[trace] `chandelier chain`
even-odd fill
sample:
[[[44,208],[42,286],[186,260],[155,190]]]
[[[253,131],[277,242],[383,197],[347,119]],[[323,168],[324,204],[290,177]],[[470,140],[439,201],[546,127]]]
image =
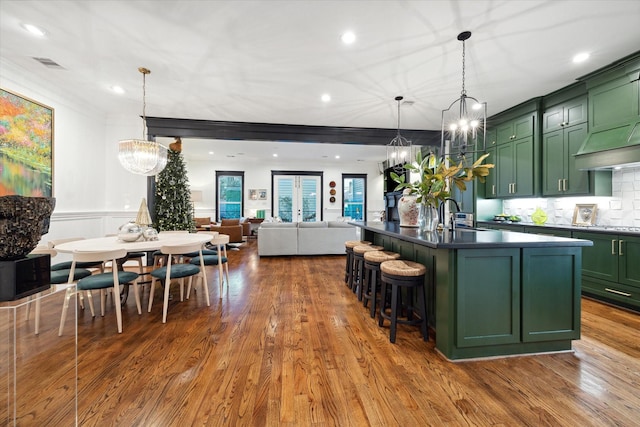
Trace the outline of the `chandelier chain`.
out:
[[[461,95],[466,95],[465,82],[465,40],[462,41],[463,46],[462,53],[462,88]]]

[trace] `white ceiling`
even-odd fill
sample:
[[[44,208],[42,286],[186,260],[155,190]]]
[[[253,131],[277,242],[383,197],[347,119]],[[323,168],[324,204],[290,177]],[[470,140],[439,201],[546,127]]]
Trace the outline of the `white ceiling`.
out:
[[[329,126],[396,128],[396,94],[414,103],[401,107],[402,128],[438,130],[442,110],[460,94],[462,45],[455,36],[466,29],[474,33],[467,43],[466,87],[469,95],[487,101],[490,115],[565,86],[582,76],[640,49],[640,0],[543,1],[505,0],[437,1],[206,1],[111,1],[1,0],[0,5],[0,57],[30,71],[44,83],[108,113],[142,114],[142,76],[136,69],[142,65],[153,71],[147,78],[147,116]],[[36,38],[22,29],[21,23],[36,24],[47,31],[46,38]],[[218,154],[227,144],[231,153],[258,151],[237,143],[219,144]],[[345,30],[355,31],[358,40],[347,47],[339,39]],[[592,53],[589,62],[572,64],[572,55],[585,51]],[[295,144],[285,151],[311,154],[310,144]],[[43,66],[34,57],[50,58],[63,68],[57,69]],[[120,84],[127,92],[116,96],[109,87]],[[325,104],[319,98],[324,93],[331,93],[332,101]],[[203,142],[201,154],[210,149]]]

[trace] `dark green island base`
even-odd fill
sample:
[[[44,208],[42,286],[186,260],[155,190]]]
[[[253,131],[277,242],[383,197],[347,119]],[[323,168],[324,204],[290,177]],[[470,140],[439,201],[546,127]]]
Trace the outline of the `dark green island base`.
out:
[[[396,222],[350,222],[363,230],[361,238],[400,254],[405,259],[423,263],[428,269],[425,281],[429,324],[435,331],[437,349],[450,360],[562,351],[572,350],[571,341],[580,338],[580,320],[581,270],[582,246],[592,246],[592,241],[495,230],[461,229],[431,233],[422,233],[416,228],[399,227]]]

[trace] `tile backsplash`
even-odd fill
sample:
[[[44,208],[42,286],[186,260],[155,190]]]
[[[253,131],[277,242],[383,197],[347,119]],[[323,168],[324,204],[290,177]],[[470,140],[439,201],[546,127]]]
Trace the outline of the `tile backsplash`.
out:
[[[612,184],[612,197],[573,197],[551,198],[519,199],[505,200],[503,204],[504,213],[521,216],[524,222],[531,222],[531,214],[539,207],[547,213],[548,217],[547,225],[571,225],[573,221],[575,204],[597,204],[598,208],[596,219],[596,225],[605,226],[619,226],[640,227],[640,167],[636,168],[627,168],[613,171]]]

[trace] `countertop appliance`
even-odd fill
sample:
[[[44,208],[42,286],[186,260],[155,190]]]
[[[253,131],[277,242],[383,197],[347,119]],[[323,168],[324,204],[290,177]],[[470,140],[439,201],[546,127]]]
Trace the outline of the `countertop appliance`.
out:
[[[473,218],[473,214],[471,213],[457,212],[452,214],[454,215],[455,226],[459,228],[473,228],[474,224]]]

